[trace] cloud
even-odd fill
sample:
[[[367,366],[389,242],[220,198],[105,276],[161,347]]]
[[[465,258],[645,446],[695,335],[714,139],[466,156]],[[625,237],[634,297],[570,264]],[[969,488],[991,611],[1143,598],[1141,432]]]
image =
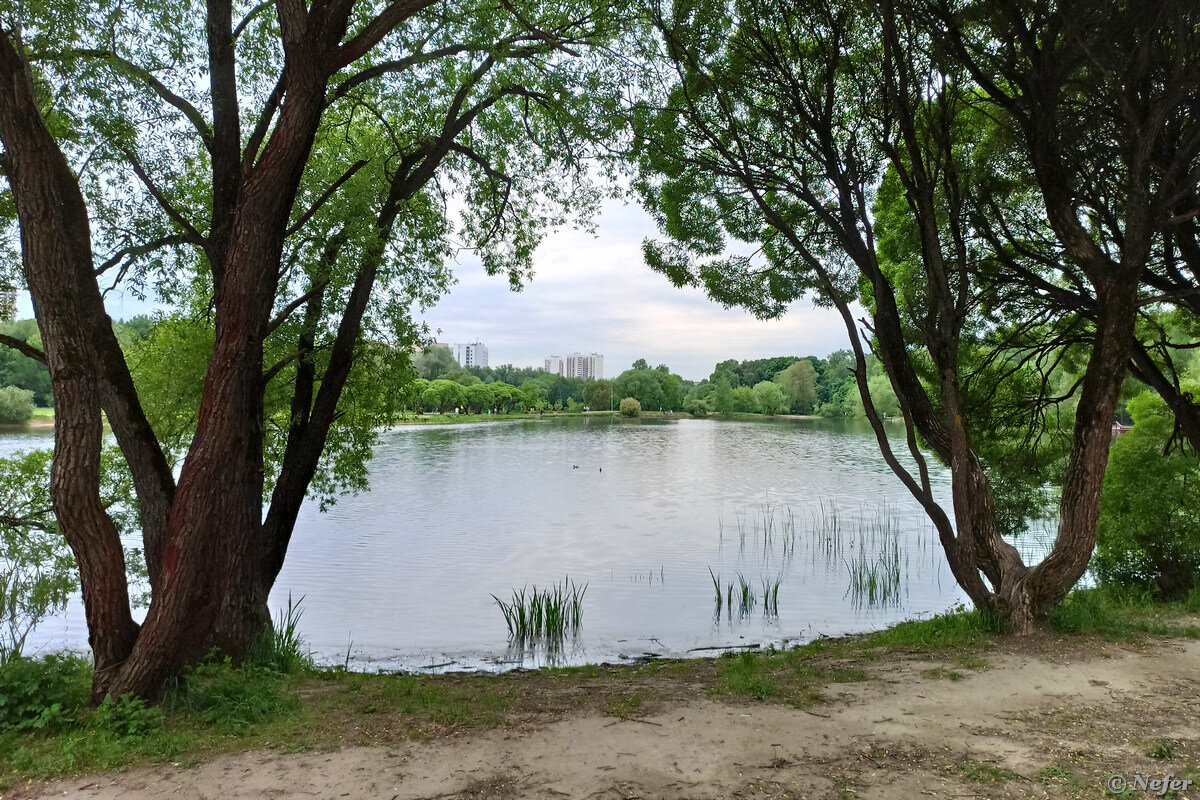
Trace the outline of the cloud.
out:
[[[644,264],[641,248],[644,238],[658,236],[653,221],[640,209],[611,201],[604,208],[595,233],[564,229],[547,238],[535,256],[535,276],[521,292],[509,292],[505,278],[487,276],[477,262],[464,260],[455,270],[459,283],[424,316],[431,328],[442,330],[439,340],[449,342],[482,341],[489,347],[489,363],[539,367],[547,355],[575,352],[598,352],[605,356],[605,377],[614,377],[640,357],[655,365],[663,362],[687,379],[707,378],[716,362],[730,358],[741,360],[781,355],[825,355],[848,344],[842,321],[835,311],[797,302],[781,320],[761,321],[739,309],[724,310],[695,288],[677,289]]]
[[[848,344],[843,324],[835,311],[797,302],[781,320],[761,321],[740,309],[723,309],[695,288],[677,289],[643,263],[642,240],[659,235],[652,220],[639,208],[614,201],[606,204],[594,234],[566,228],[549,236],[535,254],[535,276],[521,292],[509,291],[506,278],[488,276],[477,261],[465,259],[454,268],[458,282],[423,318],[444,342],[482,341],[488,346],[491,365],[542,366],[545,356],[579,351],[604,354],[606,377],[614,377],[641,357],[653,365],[664,363],[688,380],[707,378],[716,362],[731,358],[741,360],[782,355],[825,355]],[[115,320],[163,309],[159,304],[119,290],[108,293],[105,305]],[[33,316],[27,292],[18,299],[18,317]]]

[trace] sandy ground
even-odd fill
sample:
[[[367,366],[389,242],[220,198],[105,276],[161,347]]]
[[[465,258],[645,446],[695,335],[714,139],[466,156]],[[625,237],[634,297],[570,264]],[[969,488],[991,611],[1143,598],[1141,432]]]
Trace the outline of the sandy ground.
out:
[[[22,796],[122,799],[349,798],[353,800],[446,798],[846,798],[1105,797],[1110,775],[1185,776],[1200,779],[1200,641],[1157,640],[1137,645],[1067,646],[987,654],[988,664],[973,671],[952,671],[953,660],[902,655],[871,666],[869,681],[826,686],[827,702],[803,710],[761,702],[700,699],[652,704],[635,720],[589,714],[479,733],[318,754],[239,753],[193,767],[153,767],[44,785]],[[1172,796],[1200,798],[1194,787]],[[1147,790],[1126,796],[1157,797]]]

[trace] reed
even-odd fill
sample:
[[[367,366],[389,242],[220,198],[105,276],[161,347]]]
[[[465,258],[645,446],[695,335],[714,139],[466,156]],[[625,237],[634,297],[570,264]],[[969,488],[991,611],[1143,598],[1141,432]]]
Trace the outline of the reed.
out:
[[[779,591],[782,581],[782,574],[772,579],[762,578],[763,594],[763,607],[764,615],[778,617],[779,613],[778,606],[778,599]]]
[[[510,601],[506,602],[492,594],[504,617],[511,639],[522,641],[534,639],[561,639],[569,632],[573,634],[578,632],[582,620],[583,600],[589,584],[578,585],[567,576],[562,582],[541,590],[536,586],[514,590]]]
[[[901,578],[900,555],[897,545],[896,549],[885,550],[873,561],[869,561],[863,551],[859,549],[857,559],[845,561],[850,577],[850,583],[846,594],[850,595],[855,606],[865,605],[869,607],[898,605],[901,598]]]

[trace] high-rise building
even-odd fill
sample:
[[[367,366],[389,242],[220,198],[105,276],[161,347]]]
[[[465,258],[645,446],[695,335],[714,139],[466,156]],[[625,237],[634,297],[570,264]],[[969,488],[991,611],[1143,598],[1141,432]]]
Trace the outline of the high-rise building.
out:
[[[10,322],[15,319],[17,294],[14,288],[0,286],[0,322]]]
[[[563,356],[554,355],[544,359],[545,371],[566,377],[581,378],[585,380],[598,380],[603,378],[603,355],[595,353],[585,354],[577,352]]]
[[[488,348],[482,342],[477,341],[473,343],[459,344],[453,345],[453,352],[456,360],[462,367],[489,367]]]

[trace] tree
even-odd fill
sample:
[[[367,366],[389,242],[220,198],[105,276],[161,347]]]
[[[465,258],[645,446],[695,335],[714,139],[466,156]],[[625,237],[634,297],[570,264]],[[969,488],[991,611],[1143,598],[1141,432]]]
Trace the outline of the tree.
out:
[[[649,370],[650,368],[648,362],[643,358],[639,358],[633,362],[631,369],[636,371]]]
[[[626,397],[620,401],[619,410],[622,415],[629,417],[636,417],[640,415],[642,406],[637,399],[630,397]]]
[[[23,425],[29,422],[35,410],[34,399],[34,392],[13,386],[0,387],[0,425]]]
[[[413,366],[418,376],[427,380],[433,380],[459,367],[449,347],[437,344],[423,348],[413,359]]]
[[[816,372],[811,361],[807,359],[802,359],[795,362],[778,373],[774,378],[775,382],[781,387],[791,410],[800,414],[810,414],[815,407],[817,402],[817,394],[816,390],[817,378]]]
[[[20,320],[0,326],[0,344],[8,344],[8,347],[0,347],[0,386],[13,386],[33,392],[35,405],[46,407],[52,405],[52,394],[49,371],[43,363],[23,352],[23,348],[40,349],[41,340],[34,320]]]
[[[624,372],[614,381],[613,390],[617,395],[636,399],[642,408],[657,410],[664,407],[665,399],[659,372],[649,369],[632,369]]]
[[[760,413],[761,409],[757,394],[752,387],[742,386],[732,389],[731,399],[733,412],[742,413]]]
[[[1063,597],[1085,570],[1094,544],[1100,484],[1109,444],[1108,432],[1132,348],[1140,284],[1175,199],[1193,188],[1181,177],[1195,169],[1200,142],[1189,103],[1200,73],[1193,8],[1178,2],[1156,2],[1156,14],[1107,4],[886,2],[877,6],[829,0],[741,1],[722,7],[649,2],[646,10],[659,35],[643,52],[664,66],[642,90],[652,97],[631,109],[641,170],[640,191],[672,241],[645,245],[648,263],[679,284],[703,285],[714,299],[771,318],[809,291],[837,309],[851,338],[858,392],[885,459],[932,519],[956,579],[976,604],[1022,633]],[[1063,484],[1058,537],[1048,557],[1031,567],[1003,537],[987,468],[972,439],[972,415],[987,414],[968,372],[983,362],[1021,366],[1010,344],[989,340],[988,314],[1018,303],[989,268],[1000,261],[1035,281],[1041,268],[1003,256],[1020,248],[1027,230],[1050,232],[1062,255],[1059,279],[1089,285],[1096,303],[1071,321],[1087,334]],[[869,202],[890,180],[901,190],[916,237],[915,260],[889,264],[876,247],[876,216]],[[916,471],[905,468],[894,453],[868,385],[866,345],[875,351],[897,398]],[[951,469],[954,521],[933,495],[918,437]],[[1015,162],[1036,179],[1034,191],[1016,201],[995,190]],[[985,141],[999,157],[996,171],[970,154],[990,124],[1003,135]],[[725,256],[724,235],[762,244],[761,256]],[[859,299],[870,311],[861,330],[850,304]],[[1150,162],[1149,153],[1169,153],[1166,164]],[[1040,291],[1052,294],[1055,283],[1042,280]]]
[[[229,0],[210,0],[197,6],[24,7],[19,21],[6,14],[0,42],[0,143],[20,237],[25,280],[33,299],[54,394],[57,430],[51,486],[57,520],[77,559],[95,664],[93,694],[155,696],[171,676],[215,645],[238,658],[269,622],[265,600],[284,559],[297,514],[343,412],[343,394],[356,366],[389,357],[374,342],[402,354],[421,336],[407,309],[430,301],[449,283],[444,266],[453,224],[439,198],[450,176],[464,194],[459,240],[479,248],[486,269],[520,284],[541,231],[561,218],[562,201],[592,199],[561,166],[579,153],[564,140],[586,139],[574,116],[584,66],[569,55],[605,37],[613,19],[602,4],[468,2],[451,6],[420,0],[377,4],[340,0],[258,6],[236,23]],[[175,473],[148,417],[104,308],[98,276],[164,292],[210,325],[213,337],[191,441]],[[136,487],[152,597],[145,623],[133,622],[120,537],[99,493],[103,409]],[[266,394],[285,383],[289,409],[278,451],[265,450]]]
[[[478,414],[493,407],[497,396],[492,389],[493,385],[477,383],[464,388],[464,400],[469,413]]]
[[[51,505],[50,490],[51,450],[33,450],[19,453],[0,460],[0,551],[5,555],[0,562],[0,664],[21,653],[27,635],[37,624],[65,608],[72,594],[79,590],[75,560],[67,543],[61,536]],[[101,489],[103,501],[113,510],[115,522],[123,532],[134,532],[136,527],[132,490],[118,452],[108,448],[102,458]],[[130,551],[126,557],[133,577],[141,578],[140,554]]]
[[[774,415],[788,410],[790,404],[785,396],[783,389],[776,382],[764,380],[755,385],[753,389],[762,413],[769,415]]]
[[[1200,566],[1200,469],[1195,454],[1168,447],[1173,431],[1172,415],[1165,400],[1147,391],[1130,401],[1130,413],[1134,421],[1133,429],[1115,439],[1106,474],[1094,567],[1102,582],[1154,588],[1166,599],[1182,600],[1196,587]]]
[[[593,410],[610,410],[612,406],[613,392],[611,381],[601,379],[587,382],[584,391],[584,403]]]

